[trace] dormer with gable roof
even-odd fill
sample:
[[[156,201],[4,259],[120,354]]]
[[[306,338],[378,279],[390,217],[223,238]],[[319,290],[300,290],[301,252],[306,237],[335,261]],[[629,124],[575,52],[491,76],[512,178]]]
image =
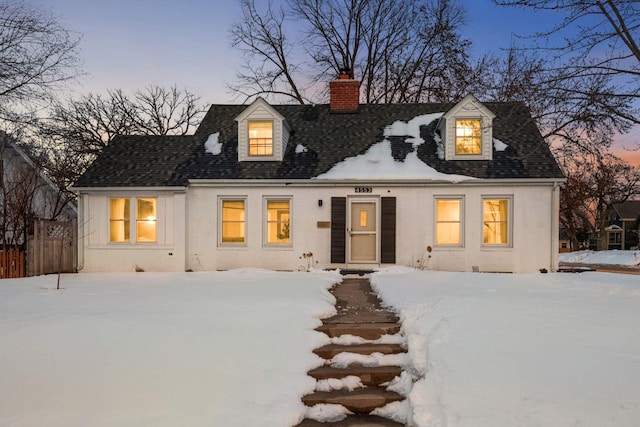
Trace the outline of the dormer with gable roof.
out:
[[[281,114],[266,101],[259,97],[234,119],[238,122],[238,158],[239,162],[248,161],[282,161],[290,133],[290,128]]]
[[[492,160],[493,154],[492,144],[493,136],[493,120],[496,115],[472,95],[468,95],[443,115],[439,125],[441,136],[445,149],[445,160]]]

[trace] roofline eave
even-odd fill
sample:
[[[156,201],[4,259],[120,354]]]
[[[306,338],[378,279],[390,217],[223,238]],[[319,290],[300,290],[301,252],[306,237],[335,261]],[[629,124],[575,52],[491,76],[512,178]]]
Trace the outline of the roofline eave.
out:
[[[521,178],[489,179],[471,178],[459,180],[402,179],[337,179],[333,180],[327,179],[237,179],[189,179],[189,187],[269,187],[274,186],[297,187],[331,187],[352,185],[357,186],[369,185],[386,186],[411,186],[415,187],[432,186],[460,186],[503,185],[507,184],[518,185],[562,184],[566,182],[566,178]]]
[[[77,187],[73,186],[69,188],[72,192],[79,193],[102,192],[121,192],[126,191],[145,192],[156,191],[180,193],[186,192],[187,187],[183,186],[119,186],[97,187]]]

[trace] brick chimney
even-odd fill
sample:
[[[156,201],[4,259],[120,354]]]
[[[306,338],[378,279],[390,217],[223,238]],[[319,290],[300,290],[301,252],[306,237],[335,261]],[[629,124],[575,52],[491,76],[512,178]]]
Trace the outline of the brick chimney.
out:
[[[339,79],[330,82],[330,112],[335,113],[353,113],[358,111],[360,91],[359,93],[360,86],[359,82],[351,78],[350,74],[350,70],[342,69],[340,71]]]

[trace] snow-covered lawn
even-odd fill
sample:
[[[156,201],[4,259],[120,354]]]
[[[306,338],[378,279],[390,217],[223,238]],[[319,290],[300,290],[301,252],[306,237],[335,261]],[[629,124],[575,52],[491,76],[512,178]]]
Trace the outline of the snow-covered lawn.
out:
[[[397,269],[373,275],[372,282],[386,303],[399,311],[408,340],[411,359],[417,377],[424,376],[413,388],[410,394],[413,421],[417,426],[460,427],[571,427],[634,427],[640,424],[640,276],[603,273],[521,275],[409,271]]]
[[[165,274],[140,273],[66,275],[62,277],[62,290],[56,291],[56,276],[0,281],[0,426],[97,427],[184,426],[289,426],[298,422],[305,410],[299,398],[314,389],[314,382],[305,372],[322,362],[310,351],[328,340],[313,329],[321,324],[319,318],[333,314],[334,297],[326,290],[341,278],[335,273],[281,273],[245,270],[232,272]]]
[[[311,351],[329,340],[313,330],[323,317],[333,314],[333,298],[326,290],[340,278],[334,273],[278,273],[254,269],[226,272],[159,274],[145,273],[64,275],[62,291],[55,290],[55,276],[0,281],[0,427],[153,426],[292,426],[306,413],[300,397],[314,389],[314,383],[305,371],[322,363]],[[408,340],[411,361],[407,369],[420,380],[414,385],[406,384],[412,407],[402,403],[386,411],[423,427],[636,427],[640,418],[640,276],[600,273],[523,275],[416,271],[398,267],[375,274],[370,278],[387,304],[399,311]]]
[[[569,252],[559,254],[559,261],[567,263],[600,264],[604,264],[627,265],[631,266],[640,264],[640,250],[620,250],[598,251],[584,250],[582,251]]]

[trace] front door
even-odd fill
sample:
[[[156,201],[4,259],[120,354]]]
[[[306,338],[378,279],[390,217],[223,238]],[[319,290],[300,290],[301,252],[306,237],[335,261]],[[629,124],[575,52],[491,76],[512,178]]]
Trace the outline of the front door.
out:
[[[378,235],[377,231],[378,227],[377,202],[375,199],[355,199],[350,201],[349,206],[349,227],[348,231],[349,239],[349,263],[378,263]]]

